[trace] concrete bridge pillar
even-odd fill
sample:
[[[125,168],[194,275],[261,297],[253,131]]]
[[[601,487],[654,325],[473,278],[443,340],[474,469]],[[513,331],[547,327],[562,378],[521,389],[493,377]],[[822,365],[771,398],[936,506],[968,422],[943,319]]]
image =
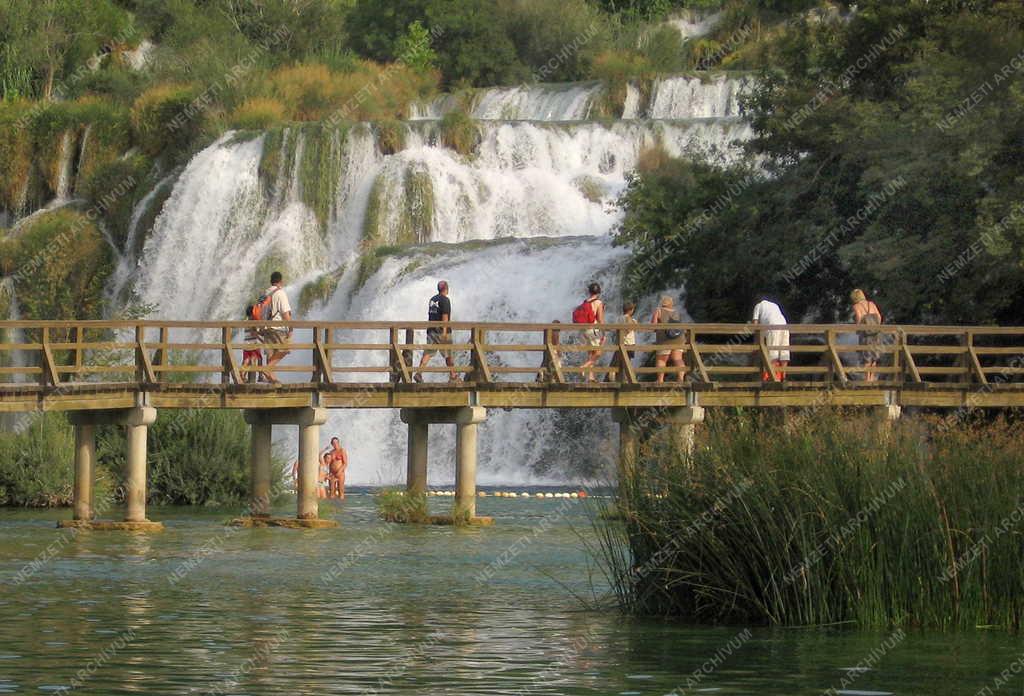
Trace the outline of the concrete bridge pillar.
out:
[[[632,410],[624,408],[612,408],[612,418],[619,426],[618,476],[620,485],[635,473],[638,445],[638,433],[639,429],[636,415]]]
[[[74,426],[75,438],[75,452],[74,475],[73,502],[74,507],[73,520],[91,520],[95,517],[94,496],[94,481],[96,456],[95,451],[95,425],[90,422]]]
[[[479,407],[467,407],[459,409],[456,418],[457,429],[456,448],[456,479],[455,514],[471,519],[476,516],[476,477],[478,445],[477,440],[477,425],[486,419],[486,409]]]
[[[163,528],[162,523],[149,521],[146,517],[147,453],[148,427],[156,421],[157,411],[151,407],[141,405],[130,409],[84,411],[70,412],[69,420],[75,429],[75,478],[73,490],[73,520],[59,522],[58,527],[81,527],[95,529],[119,529],[156,531]],[[127,459],[125,477],[126,510],[123,522],[95,520],[96,513],[93,489],[95,470],[95,427],[98,423],[124,426],[127,430]]]
[[[319,504],[317,494],[320,442],[320,426],[327,421],[327,409],[315,407],[245,410],[244,416],[251,429],[250,461],[251,465],[250,500],[249,515],[234,519],[228,523],[235,526],[256,527],[268,526],[300,528],[325,528],[338,526],[336,521],[319,519]],[[298,426],[299,430],[297,492],[297,509],[295,518],[275,518],[270,515],[272,468],[272,425]]]
[[[299,430],[299,457],[297,519],[302,520],[318,520],[318,501],[316,488],[318,483],[320,426],[327,420],[327,409],[310,408],[303,410],[296,420]]]
[[[429,426],[427,422],[414,421],[408,423],[407,491],[411,495],[422,495],[426,493],[427,487],[427,471]]]
[[[666,409],[659,419],[671,430],[673,440],[680,451],[688,454],[693,452],[695,441],[696,427],[705,420],[705,408],[698,406],[689,406],[685,407],[675,407]]]
[[[156,410],[149,407],[138,407],[129,411],[124,422],[127,428],[127,445],[126,510],[125,521],[130,522],[146,522],[147,441],[148,437],[148,428],[156,419]]]
[[[455,461],[455,500],[454,517],[469,519],[471,523],[488,524],[491,518],[480,518],[476,516],[476,476],[478,443],[477,426],[486,419],[486,408],[476,406],[452,408],[406,408],[401,410],[401,418],[409,427],[407,490],[411,493],[425,492],[427,477],[427,449],[429,424],[455,424],[457,428]]]
[[[251,447],[250,456],[251,460],[250,515],[257,517],[268,517],[270,513],[271,494],[272,424],[268,422],[256,422],[251,424]]]

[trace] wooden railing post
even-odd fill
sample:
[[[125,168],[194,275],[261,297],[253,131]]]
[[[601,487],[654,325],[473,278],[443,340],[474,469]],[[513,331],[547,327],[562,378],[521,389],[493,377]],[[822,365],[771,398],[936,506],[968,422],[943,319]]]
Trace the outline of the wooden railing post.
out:
[[[237,384],[243,384],[243,379],[239,371],[238,365],[231,346],[232,329],[228,327],[222,327],[222,339],[221,343],[222,357],[222,362],[221,383],[225,385],[230,384],[232,380]]]
[[[333,384],[333,378],[330,360],[325,350],[322,335],[326,335],[329,330],[325,328],[322,332],[320,327],[314,327],[313,332],[314,339],[313,360],[314,368],[313,375],[314,381],[318,384]]]
[[[486,358],[486,353],[483,347],[486,343],[486,332],[481,328],[474,327],[471,331],[471,361],[473,369],[470,379],[475,382],[486,384],[491,383],[492,379],[488,364]]]
[[[166,347],[169,342],[169,328],[165,326],[161,326],[159,330],[159,346],[156,351],[152,360],[153,365],[165,366],[169,364],[167,357],[167,349]],[[158,374],[155,379],[155,383],[159,383],[162,378]]]
[[[41,362],[42,371],[40,377],[42,387],[55,386],[60,383],[59,376],[50,346],[50,328],[45,326],[41,328]]]
[[[80,379],[81,371],[80,371],[84,363],[84,346],[84,327],[80,325],[75,327],[75,352],[74,365],[76,369],[75,377],[76,381]]]
[[[841,358],[836,348],[835,337],[835,331],[829,328],[826,332],[827,349],[831,360],[832,368],[830,372],[832,383],[838,375],[840,384],[844,386],[849,382],[843,366]]]
[[[545,330],[545,355],[548,368],[547,380],[560,384],[565,384],[565,379],[561,367],[560,357],[554,337],[555,332],[560,330],[549,328]]]
[[[136,376],[137,381],[143,384],[154,384],[156,381],[156,376],[145,345],[145,327],[138,324],[135,328],[135,354]]]
[[[401,382],[408,383],[412,381],[409,365],[406,362],[403,352],[399,347],[399,328],[393,325],[390,329],[390,366],[391,370],[390,377],[391,381],[397,383]]]

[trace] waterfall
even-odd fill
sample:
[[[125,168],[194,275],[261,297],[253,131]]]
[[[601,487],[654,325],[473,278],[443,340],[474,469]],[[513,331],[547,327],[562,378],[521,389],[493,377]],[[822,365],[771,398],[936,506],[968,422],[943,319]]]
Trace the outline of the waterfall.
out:
[[[474,118],[487,121],[583,121],[596,117],[595,106],[606,90],[600,82],[554,84],[539,84],[481,89],[473,92],[468,105],[454,95],[444,94],[427,103],[411,106],[410,114],[411,120],[436,120],[464,105]],[[673,120],[716,117],[731,117],[739,115],[737,95],[751,82],[748,78],[719,74],[703,78],[687,76],[673,76],[656,79],[653,84],[650,110],[641,110],[640,90],[636,84],[628,84],[623,119],[649,118]]]
[[[739,97],[741,90],[748,86],[749,81],[718,75],[706,81],[696,77],[672,77],[656,80],[653,89],[649,114],[649,118],[660,119],[678,118],[681,113],[693,118],[730,117],[739,116]]]
[[[79,172],[79,180],[81,177],[81,172],[83,172],[83,168],[86,161],[87,149],[92,128],[92,123],[86,125],[83,131],[79,147],[79,151],[75,171]],[[76,183],[76,188],[82,184],[80,180]]]
[[[70,130],[64,132],[61,139],[58,167],[58,176],[56,184],[54,205],[59,205],[67,201],[70,196],[74,162],[73,134]]]
[[[354,294],[339,292],[314,314],[314,318],[328,320],[425,320],[427,301],[435,292],[438,279],[449,280],[455,321],[571,322],[571,310],[582,299],[586,283],[595,279],[602,283],[609,304],[618,303],[618,271],[629,253],[596,236],[563,238],[507,239],[488,243],[436,244],[418,247],[387,257],[377,272]],[[614,427],[607,412],[502,411],[494,409],[481,427],[479,483],[537,483],[570,480],[605,468],[613,459],[605,441]],[[350,452],[349,482],[360,484],[404,482],[406,432],[396,411],[366,409],[331,413],[323,436],[338,434]],[[454,428],[432,427],[430,439],[430,482],[449,485],[453,476]],[[541,354],[498,354],[491,359],[507,366],[531,367],[540,363]],[[388,355],[362,352],[357,358],[341,354],[333,358],[336,365],[368,364],[369,359],[386,366]],[[539,335],[490,336],[496,342],[540,342]],[[559,428],[577,427],[581,439],[567,440],[558,436]],[[353,381],[374,381],[373,375],[360,375]],[[369,340],[364,332],[346,340]],[[387,341],[386,331],[371,340]],[[463,354],[455,362],[465,365],[467,358]],[[433,381],[444,377],[430,374],[425,379]],[[523,375],[521,379],[533,380],[533,375]],[[431,364],[441,366],[440,357]]]
[[[171,319],[241,319],[243,308],[266,286],[271,270],[282,270],[297,318],[331,320],[421,320],[438,278],[451,281],[455,320],[567,321],[588,280],[599,279],[612,306],[621,301],[616,285],[627,251],[611,245],[610,236],[622,214],[613,205],[645,150],[659,147],[675,157],[708,147],[733,155],[735,143],[751,137],[750,125],[736,117],[735,99],[743,81],[719,76],[707,82],[683,76],[655,81],[649,105],[642,110],[639,85],[626,94],[631,119],[605,123],[587,120],[604,87],[594,83],[497,88],[478,91],[472,99],[480,141],[467,156],[443,147],[438,117],[455,106],[455,97],[441,96],[401,126],[400,138],[380,124],[328,127],[315,123],[271,130],[257,136],[228,133],[194,157],[181,172],[170,177],[141,202],[134,211],[125,257],[112,282],[113,297],[129,296],[156,307],[155,317]],[[494,411],[482,427],[480,482],[511,483],[569,480],[600,469],[610,461],[610,416],[603,412]],[[328,430],[339,433],[352,453],[352,483],[395,483],[403,476],[405,432],[395,412],[360,410],[332,413]],[[431,482],[450,482],[452,434],[440,427],[431,437]],[[308,363],[308,355],[292,355],[292,364]],[[541,356],[515,357],[527,367]],[[160,209],[149,230],[147,211]],[[335,354],[338,366],[354,358]]]
[[[602,84],[595,82],[588,83],[548,84],[539,83],[510,87],[497,87],[477,91],[474,95],[472,107],[469,111],[474,118],[481,120],[495,120],[578,121],[590,118],[593,102],[603,91]],[[442,95],[427,104],[414,106],[411,113],[411,119],[438,119],[459,106],[459,100],[450,95]]]

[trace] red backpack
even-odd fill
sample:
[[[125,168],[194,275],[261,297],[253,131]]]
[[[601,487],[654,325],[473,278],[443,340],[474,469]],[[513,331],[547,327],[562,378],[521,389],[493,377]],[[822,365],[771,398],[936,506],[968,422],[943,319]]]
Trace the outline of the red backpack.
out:
[[[596,323],[597,316],[592,304],[596,300],[588,299],[583,301],[580,305],[573,310],[572,317],[573,323],[590,324]]]

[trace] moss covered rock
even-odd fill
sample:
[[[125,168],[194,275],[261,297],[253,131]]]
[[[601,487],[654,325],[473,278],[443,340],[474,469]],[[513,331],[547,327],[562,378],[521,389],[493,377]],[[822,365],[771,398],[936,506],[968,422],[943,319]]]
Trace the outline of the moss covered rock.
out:
[[[68,319],[101,319],[103,306],[103,287],[113,267],[111,250],[94,223],[94,210],[87,214],[65,208],[39,215],[24,223],[17,233],[8,237],[0,250],[0,256],[12,260],[12,274],[22,316],[26,319],[45,320]]]

